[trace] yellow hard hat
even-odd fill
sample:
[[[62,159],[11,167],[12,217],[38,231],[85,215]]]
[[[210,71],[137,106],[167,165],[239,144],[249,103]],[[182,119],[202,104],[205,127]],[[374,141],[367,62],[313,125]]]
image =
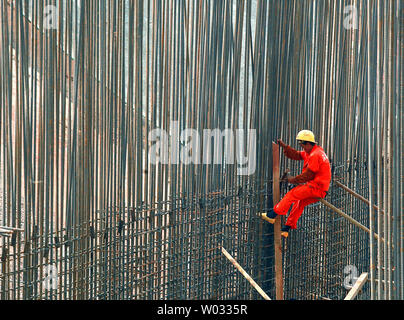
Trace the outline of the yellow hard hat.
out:
[[[302,141],[306,141],[314,143],[318,143],[315,140],[315,138],[313,132],[309,130],[301,130],[297,135],[296,139]]]

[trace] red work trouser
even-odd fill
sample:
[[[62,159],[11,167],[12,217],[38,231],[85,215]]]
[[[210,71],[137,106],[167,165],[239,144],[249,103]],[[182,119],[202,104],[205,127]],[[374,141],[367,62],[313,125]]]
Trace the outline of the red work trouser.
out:
[[[282,215],[286,215],[291,205],[293,204],[293,207],[289,215],[285,224],[293,229],[296,229],[298,220],[303,212],[304,208],[308,205],[317,202],[321,198],[325,198],[326,192],[322,190],[310,185],[304,184],[295,187],[288,192],[283,198],[274,208],[275,213]]]

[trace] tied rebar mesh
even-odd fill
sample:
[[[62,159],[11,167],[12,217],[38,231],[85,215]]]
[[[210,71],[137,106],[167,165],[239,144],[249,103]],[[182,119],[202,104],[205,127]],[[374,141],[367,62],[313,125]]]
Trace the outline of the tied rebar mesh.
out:
[[[328,299],[341,299],[345,297],[348,291],[353,285],[361,273],[369,271],[369,237],[367,233],[360,230],[354,225],[350,224],[345,218],[338,215],[319,202],[306,207],[305,212],[300,220],[296,232],[291,232],[291,236],[284,245],[287,252],[284,257],[285,269],[285,286],[286,298],[295,299],[317,300]],[[369,206],[359,200],[334,184],[326,196],[326,200],[344,209],[352,218],[365,225],[369,225]],[[346,183],[348,177],[354,176],[355,190],[360,194],[368,195],[367,167],[360,161],[355,161],[351,171],[342,162],[334,167],[334,181]],[[370,299],[369,285],[364,287],[358,299]]]
[[[371,201],[368,206],[333,183],[326,199],[380,236],[375,239],[318,203],[307,208],[299,222],[299,228],[283,241],[285,299],[343,299],[348,290],[345,284],[347,266],[358,273],[369,272],[369,281],[358,298],[403,299],[402,142],[401,91],[402,6],[399,1],[335,1],[265,0],[145,1],[47,0],[43,1],[1,0],[0,8],[0,299],[260,299],[259,295],[219,251],[222,245],[271,298],[275,298],[273,227],[256,215],[272,205],[272,166],[271,141],[281,138],[296,149],[295,136],[300,129],[311,129],[331,160],[334,178]],[[153,129],[162,128],[170,138],[177,130],[194,129],[202,138],[204,129],[232,130],[244,129],[240,137],[256,146],[252,172],[248,175],[237,175],[240,163],[229,161],[229,154],[212,140],[209,149],[218,153],[217,162],[175,162],[172,157],[156,164],[148,157],[154,146]],[[281,169],[291,168],[294,175],[300,172],[301,164],[293,164],[281,155]],[[190,150],[186,136],[173,153],[182,157]],[[255,149],[245,148],[237,153],[241,158]],[[255,133],[256,141],[251,140],[249,129]]]

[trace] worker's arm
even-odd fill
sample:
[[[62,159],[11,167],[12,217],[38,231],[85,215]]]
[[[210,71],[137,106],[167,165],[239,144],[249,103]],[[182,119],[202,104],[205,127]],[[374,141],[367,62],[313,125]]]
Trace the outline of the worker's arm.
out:
[[[284,149],[283,151],[286,157],[287,157],[293,160],[303,160],[302,156],[301,156],[300,152],[287,145],[280,139],[278,139],[278,144]]]
[[[309,157],[309,158],[307,167],[302,174],[299,175],[295,177],[289,178],[288,181],[289,182],[293,184],[301,184],[305,183],[314,179],[315,177],[316,172],[318,172],[320,167],[320,158],[318,155],[314,154]]]
[[[305,183],[314,179],[315,175],[315,173],[309,169],[306,169],[303,173],[299,175],[294,177],[290,177],[288,180],[289,183],[296,184],[301,184]]]

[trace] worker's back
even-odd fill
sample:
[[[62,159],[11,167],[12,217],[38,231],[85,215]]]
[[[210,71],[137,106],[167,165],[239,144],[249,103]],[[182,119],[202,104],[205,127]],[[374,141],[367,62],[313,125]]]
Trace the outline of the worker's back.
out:
[[[308,182],[308,185],[312,185],[324,191],[328,191],[331,179],[331,169],[328,157],[324,151],[319,145],[315,145],[309,155],[306,151],[301,151],[300,153],[304,161],[303,172],[308,168],[315,173],[314,179]]]

